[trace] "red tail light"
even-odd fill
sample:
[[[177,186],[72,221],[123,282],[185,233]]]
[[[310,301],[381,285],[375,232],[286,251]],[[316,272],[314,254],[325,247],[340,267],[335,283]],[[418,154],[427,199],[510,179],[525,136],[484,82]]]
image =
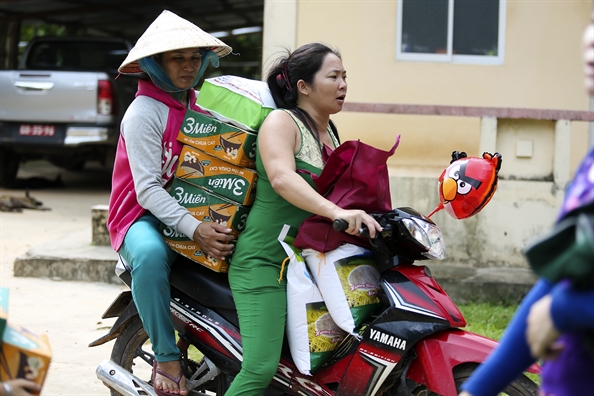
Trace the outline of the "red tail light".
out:
[[[97,111],[99,115],[111,115],[115,113],[115,102],[114,98],[113,89],[111,82],[107,80],[99,80],[97,90]]]

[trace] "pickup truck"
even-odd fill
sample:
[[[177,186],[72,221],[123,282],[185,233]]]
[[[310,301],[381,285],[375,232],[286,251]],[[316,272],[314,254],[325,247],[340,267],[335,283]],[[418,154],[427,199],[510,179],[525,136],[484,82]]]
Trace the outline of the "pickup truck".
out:
[[[118,76],[117,69],[132,46],[127,40],[117,38],[47,37],[36,37],[29,42],[23,53],[16,70],[0,70],[0,184],[9,187],[15,182],[20,163],[33,159],[46,159],[57,166],[72,170],[81,169],[91,159],[111,166],[119,134],[119,125],[124,112],[136,94],[137,78],[133,76]]]

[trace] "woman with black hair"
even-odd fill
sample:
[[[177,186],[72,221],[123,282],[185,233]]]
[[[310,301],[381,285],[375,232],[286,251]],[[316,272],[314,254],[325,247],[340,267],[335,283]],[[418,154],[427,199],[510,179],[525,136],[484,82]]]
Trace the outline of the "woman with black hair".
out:
[[[113,172],[107,224],[112,247],[131,272],[132,280],[131,292],[140,317],[151,342],[154,355],[152,384],[157,396],[187,395],[186,382],[181,365],[181,353],[177,345],[173,324],[170,315],[170,269],[178,254],[168,246],[159,230],[160,224],[164,224],[197,243],[204,253],[221,260],[232,252],[230,229],[214,222],[200,222],[167,191],[173,180],[182,145],[177,136],[187,110],[209,114],[196,105],[196,92],[194,88],[208,65],[219,66],[218,58],[230,53],[233,49],[191,22],[165,9],[153,22],[138,40],[118,70],[123,74],[142,74],[135,99],[127,109],[122,121]]]
[[[312,43],[303,46],[277,61],[267,77],[267,82],[278,109],[269,114],[258,132],[256,165],[259,177],[256,198],[248,218],[246,228],[239,237],[229,271],[229,279],[238,312],[243,350],[242,368],[225,395],[262,395],[277,370],[285,331],[287,302],[286,297],[286,281],[283,277],[283,265],[286,255],[277,238],[284,224],[297,228],[308,217],[315,214],[332,219],[345,219],[349,224],[348,233],[357,234],[363,223],[369,228],[372,236],[381,229],[378,223],[362,210],[344,210],[327,200],[316,191],[311,174],[319,175],[324,167],[322,152],[324,144],[334,150],[339,144],[338,134],[329,116],[342,110],[347,91],[346,73],[339,53],[322,44]]]

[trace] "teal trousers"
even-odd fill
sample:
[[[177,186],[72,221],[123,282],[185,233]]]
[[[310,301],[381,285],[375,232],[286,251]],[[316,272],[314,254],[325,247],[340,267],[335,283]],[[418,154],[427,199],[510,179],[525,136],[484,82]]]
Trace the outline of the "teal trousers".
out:
[[[243,360],[240,373],[236,376],[225,396],[261,396],[276,372],[280,359],[285,331],[287,303],[286,294],[286,279],[279,281],[280,265],[239,263],[231,266],[229,270],[229,279],[238,314],[243,351]]]
[[[158,230],[159,220],[149,213],[144,215],[129,228],[119,253],[132,269],[132,284],[131,289],[132,295],[144,327],[150,339],[155,357],[158,362],[166,362],[180,359],[181,354],[176,344],[174,329],[170,315],[170,290],[169,277],[171,265],[178,256],[165,242]]]

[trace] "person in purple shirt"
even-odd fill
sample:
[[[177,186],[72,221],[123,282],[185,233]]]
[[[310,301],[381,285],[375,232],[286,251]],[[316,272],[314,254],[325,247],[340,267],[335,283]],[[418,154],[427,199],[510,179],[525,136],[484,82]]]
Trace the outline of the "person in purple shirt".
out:
[[[594,390],[594,287],[584,287],[584,284],[594,284],[594,280],[590,274],[586,279],[567,278],[556,281],[542,277],[525,297],[505,332],[498,347],[462,386],[461,396],[495,396],[536,360],[543,359],[541,396],[570,396],[591,394]],[[594,203],[594,148],[584,159],[567,191],[557,224],[588,208],[591,216]],[[588,93],[594,96],[594,24],[589,24],[584,33],[584,66],[585,86]],[[594,267],[594,262],[585,260],[585,266]],[[570,265],[580,260],[576,257]]]

